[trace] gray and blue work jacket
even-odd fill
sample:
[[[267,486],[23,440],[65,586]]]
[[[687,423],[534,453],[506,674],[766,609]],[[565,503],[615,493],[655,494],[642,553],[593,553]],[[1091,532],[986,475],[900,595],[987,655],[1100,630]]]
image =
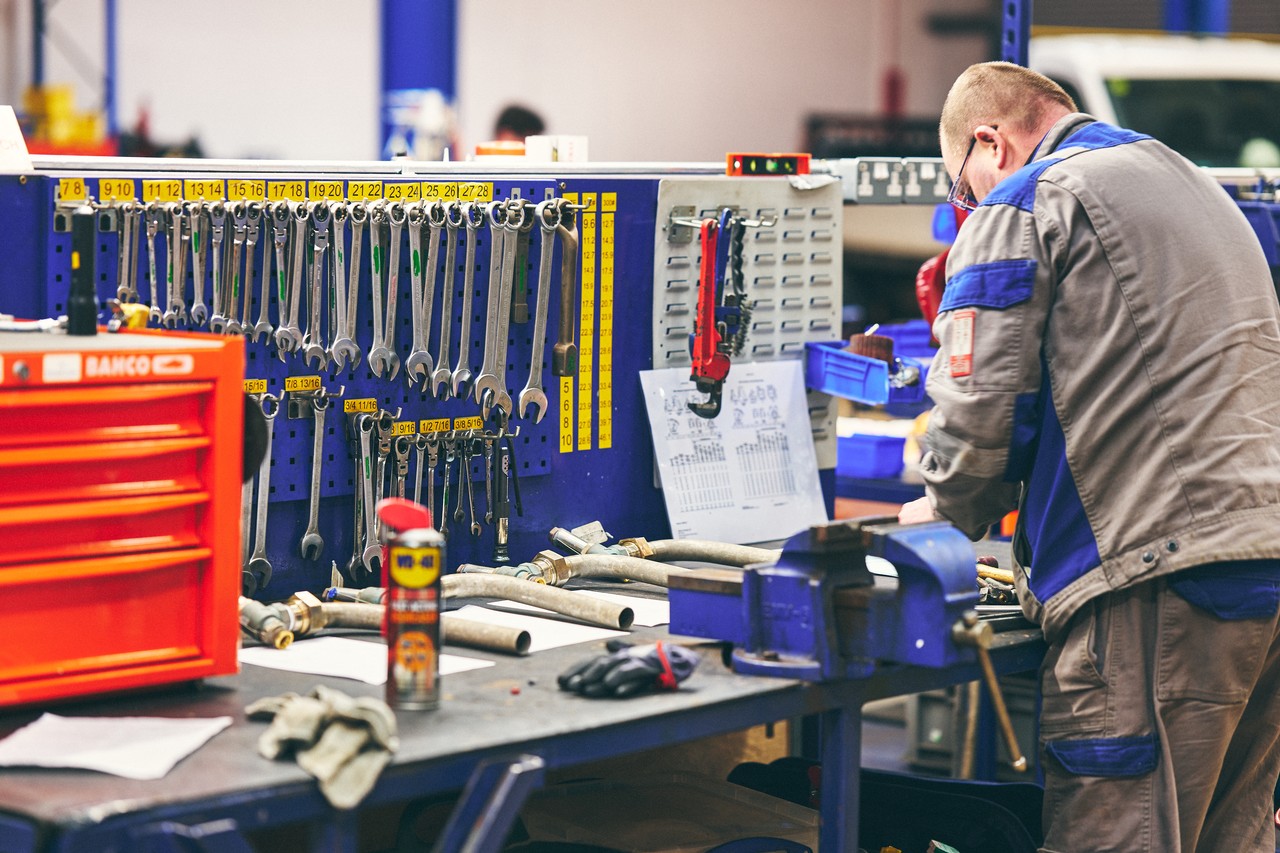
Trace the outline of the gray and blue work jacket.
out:
[[[1014,548],[1024,608],[1052,639],[1090,598],[1192,567],[1182,594],[1232,619],[1276,605],[1280,573],[1280,306],[1260,244],[1235,203],[1211,176],[1153,138],[1105,124],[1077,112],[1054,124],[1026,166],[997,185],[963,225],[947,261],[947,282],[934,330],[941,346],[927,379],[933,402],[921,470],[935,511],[975,538],[1011,509],[1020,509]]]

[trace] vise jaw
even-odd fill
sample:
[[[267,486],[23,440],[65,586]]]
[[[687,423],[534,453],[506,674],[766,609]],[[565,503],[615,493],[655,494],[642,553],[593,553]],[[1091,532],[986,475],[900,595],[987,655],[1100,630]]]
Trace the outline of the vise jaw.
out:
[[[751,565],[743,569],[700,569],[670,577],[671,633],[723,640],[734,644],[732,663],[735,671],[817,681],[868,677],[881,662],[938,667],[975,660],[973,649],[955,644],[951,629],[978,601],[974,550],[968,539],[950,524],[938,522],[905,526],[878,519],[842,521],[815,526],[788,539],[776,563]],[[896,568],[897,578],[876,577],[867,568],[866,556],[881,556]]]

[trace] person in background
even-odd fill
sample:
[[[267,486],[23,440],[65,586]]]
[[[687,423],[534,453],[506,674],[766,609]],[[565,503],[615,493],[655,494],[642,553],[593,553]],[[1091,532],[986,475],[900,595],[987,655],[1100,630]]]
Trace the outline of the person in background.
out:
[[[1020,510],[1012,548],[1023,610],[1042,626],[1048,649],[1041,671],[1041,755],[1045,778],[1044,851],[1202,851],[1275,851],[1271,803],[1280,767],[1280,308],[1261,247],[1237,206],[1212,177],[1154,138],[1097,122],[1050,79],[1009,63],[985,63],[969,67],[954,83],[943,108],[939,139],[956,206],[972,211],[946,260],[946,285],[933,331],[941,346],[927,381],[933,409],[921,465],[927,496],[901,508],[904,524],[942,517],[977,539],[1010,509]]]
[[[546,125],[540,115],[528,108],[520,105],[508,105],[500,113],[495,123],[493,138],[496,141],[515,141],[523,143],[526,137],[543,134]]]

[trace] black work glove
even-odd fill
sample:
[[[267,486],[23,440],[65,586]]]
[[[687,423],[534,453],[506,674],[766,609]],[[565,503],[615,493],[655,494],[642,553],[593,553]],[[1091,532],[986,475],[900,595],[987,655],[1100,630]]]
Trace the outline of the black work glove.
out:
[[[662,642],[641,646],[634,646],[621,641],[610,641],[605,645],[609,653],[582,660],[560,675],[557,680],[561,689],[589,697],[609,697],[624,698],[652,688],[675,691],[679,683],[691,675],[699,660],[698,655],[687,648]]]

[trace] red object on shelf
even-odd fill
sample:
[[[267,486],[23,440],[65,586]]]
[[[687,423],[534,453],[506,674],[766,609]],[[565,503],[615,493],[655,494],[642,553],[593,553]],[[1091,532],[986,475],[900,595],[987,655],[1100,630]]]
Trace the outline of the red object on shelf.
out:
[[[0,535],[5,543],[0,560],[0,707],[89,695],[237,672],[241,466],[243,427],[243,341],[238,338],[146,333],[70,337],[0,332]]]
[[[726,157],[726,176],[781,176],[810,173],[811,155],[806,153],[728,153]]]

